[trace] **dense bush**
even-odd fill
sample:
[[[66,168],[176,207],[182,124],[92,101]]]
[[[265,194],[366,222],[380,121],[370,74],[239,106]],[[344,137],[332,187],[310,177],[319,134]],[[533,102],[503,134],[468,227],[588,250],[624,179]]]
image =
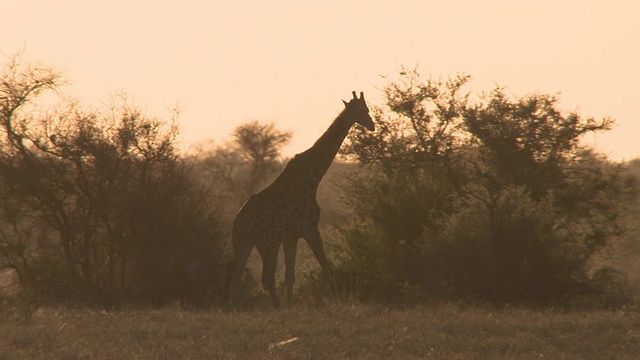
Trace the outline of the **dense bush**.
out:
[[[582,136],[611,127],[611,119],[596,120],[560,110],[555,96],[535,94],[513,99],[499,88],[473,102],[463,90],[470,78],[462,74],[446,81],[421,79],[416,71],[404,71],[384,89],[386,103],[375,110],[378,131],[371,133],[355,127],[343,153],[362,164],[362,172],[348,174],[343,217],[328,209],[340,225],[332,249],[337,256],[335,286],[344,295],[399,302],[430,298],[475,299],[497,303],[523,303],[541,305],[564,303],[618,307],[630,302],[629,283],[624,271],[638,268],[630,254],[638,254],[638,191],[631,172],[580,143]],[[226,257],[226,231],[234,213],[247,196],[261,189],[283,166],[279,151],[291,135],[255,121],[239,126],[234,134],[235,143],[189,157],[180,152],[176,145],[177,127],[144,115],[123,100],[107,111],[89,111],[67,101],[44,109],[38,106],[55,98],[63,78],[46,67],[26,65],[15,60],[0,76],[0,270],[11,269],[16,275],[28,300],[113,307],[123,303],[162,304],[175,300],[196,305],[204,304],[218,292]],[[319,198],[338,201],[324,186]],[[311,273],[304,288],[318,279]]]
[[[357,130],[345,152],[365,165],[368,176],[357,177],[347,189],[354,212],[352,223],[343,228],[342,254],[336,272],[349,279],[358,278],[359,295],[406,300],[408,294],[435,297],[473,298],[500,303],[557,304],[587,294],[613,290],[602,284],[605,278],[613,279],[610,261],[602,261],[618,245],[627,228],[625,214],[634,198],[636,186],[623,167],[583,146],[579,141],[585,134],[608,129],[613,121],[609,119],[597,120],[559,111],[556,97],[536,94],[517,99],[507,97],[502,89],[497,89],[472,104],[462,90],[469,78],[463,75],[447,81],[421,80],[417,72],[403,70],[400,79],[385,88],[386,105],[376,111],[380,131],[374,134]]]
[[[115,306],[124,301],[159,305],[173,299],[201,302],[222,270],[222,229],[214,206],[208,202],[207,189],[194,182],[193,164],[179,155],[175,142],[177,131],[175,127],[145,116],[122,101],[107,112],[84,111],[77,104],[65,102],[43,111],[37,105],[43,95],[56,95],[62,78],[49,68],[21,63],[16,60],[3,72],[0,87],[0,267],[15,269],[25,293],[40,301],[66,302]]]
[[[480,297],[486,300],[504,302],[541,302],[560,298],[582,281],[585,274],[583,266],[584,257],[578,253],[589,253],[579,232],[569,224],[559,225],[557,219],[559,215],[550,196],[538,201],[531,198],[527,188],[520,186],[500,190],[490,203],[475,197],[462,198],[459,209],[435,227],[426,230],[423,239],[423,259],[429,264],[426,284],[433,292],[460,297]]]

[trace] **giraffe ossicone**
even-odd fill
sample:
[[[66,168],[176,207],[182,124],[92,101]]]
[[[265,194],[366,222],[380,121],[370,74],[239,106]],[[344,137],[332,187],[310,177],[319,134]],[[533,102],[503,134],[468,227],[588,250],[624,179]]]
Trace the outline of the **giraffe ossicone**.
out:
[[[304,237],[321,267],[325,287],[331,269],[318,228],[320,209],[316,199],[318,185],[333,161],[351,127],[357,123],[372,131],[375,127],[362,93],[358,99],[354,90],[350,102],[343,101],[345,107],[321,137],[307,150],[294,156],[287,164],[281,174],[265,189],[249,198],[236,215],[232,229],[232,241],[234,258],[228,268],[224,291],[225,302],[229,303],[240,284],[240,280],[251,251],[256,247],[262,259],[262,283],[276,308],[280,308],[280,302],[276,292],[275,277],[279,248],[282,243],[285,259],[285,282],[288,301],[292,303],[297,245],[299,239]]]

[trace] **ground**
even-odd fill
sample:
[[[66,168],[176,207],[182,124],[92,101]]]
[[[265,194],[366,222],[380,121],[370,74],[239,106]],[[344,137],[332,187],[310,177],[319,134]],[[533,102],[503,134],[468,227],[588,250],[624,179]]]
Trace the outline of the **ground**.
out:
[[[591,311],[568,312],[556,310],[502,309],[448,305],[421,306],[409,309],[390,309],[382,306],[353,303],[331,303],[324,307],[312,307],[302,304],[282,311],[256,310],[237,312],[209,311],[189,311],[173,308],[154,311],[139,311],[102,312],[84,309],[76,310],[39,309],[32,314],[3,314],[0,320],[0,359],[293,359],[541,359],[579,359],[594,358],[637,359],[640,352],[640,313],[635,311]]]

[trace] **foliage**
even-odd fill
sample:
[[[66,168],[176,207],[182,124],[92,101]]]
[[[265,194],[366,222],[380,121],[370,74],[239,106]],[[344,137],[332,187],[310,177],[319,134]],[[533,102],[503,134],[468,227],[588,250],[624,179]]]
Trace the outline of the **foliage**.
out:
[[[98,303],[111,308],[125,299],[158,304],[177,297],[198,297],[209,288],[221,253],[217,239],[221,236],[214,209],[205,201],[206,189],[193,185],[191,163],[180,158],[175,146],[176,128],[146,117],[123,102],[106,114],[84,111],[72,102],[42,112],[36,107],[39,94],[56,94],[62,78],[51,69],[20,63],[17,58],[4,72],[0,86],[0,199],[0,266],[15,269],[25,291],[40,300]]]
[[[436,223],[450,203],[451,186],[441,179],[436,171],[421,169],[410,172],[398,172],[388,176],[370,173],[364,182],[362,177],[351,178],[348,187],[347,202],[353,210],[353,214],[358,221],[341,228],[341,233],[348,241],[340,247],[341,265],[348,274],[357,278],[362,285],[365,296],[372,295],[388,299],[398,296],[397,286],[407,283],[417,283],[424,276],[420,253],[422,245],[420,238],[426,226],[430,226]]]
[[[591,154],[580,145],[580,138],[586,134],[609,129],[613,123],[612,119],[605,118],[599,122],[591,118],[584,119],[576,113],[563,114],[557,107],[557,98],[553,96],[533,94],[514,101],[508,98],[502,89],[495,89],[484,101],[473,106],[468,106],[464,113],[464,121],[474,147],[481,153],[487,169],[480,169],[479,177],[488,177],[499,186],[506,184],[522,185],[527,187],[536,200],[543,197],[553,190],[558,189],[566,179],[566,169],[577,163],[588,161]],[[576,174],[577,179],[582,180],[582,174]]]
[[[350,212],[338,216],[340,241],[332,241],[339,260],[335,271],[336,289],[355,297],[404,302],[429,298],[474,299],[493,303],[560,304],[617,307],[632,303],[627,274],[638,266],[631,254],[638,254],[638,211],[637,162],[625,167],[582,145],[583,136],[612,127],[613,119],[597,120],[561,111],[556,96],[535,94],[513,99],[500,87],[474,101],[465,90],[470,76],[422,80],[416,70],[405,70],[384,89],[385,105],[374,109],[378,130],[372,133],[355,126],[342,154],[363,164],[361,172],[348,174],[344,201]],[[202,304],[217,292],[225,258],[226,222],[240,204],[270,181],[282,166],[281,149],[292,135],[256,121],[241,125],[233,133],[234,142],[188,158],[176,148],[177,127],[147,116],[122,100],[107,111],[88,111],[71,100],[43,107],[63,98],[58,91],[64,83],[62,76],[43,66],[25,64],[15,57],[0,76],[0,269],[15,273],[30,304],[33,300],[114,307],[123,303],[162,304],[179,299],[184,303]],[[325,188],[318,196],[335,204],[337,198]]]
[[[621,166],[583,146],[579,140],[586,134],[609,129],[614,121],[610,119],[597,120],[559,111],[556,97],[536,94],[517,99],[509,98],[500,87],[472,104],[462,89],[469,77],[461,76],[445,81],[422,81],[417,72],[402,70],[400,80],[387,85],[385,107],[376,110],[380,133],[368,134],[359,130],[345,152],[365,164],[371,180],[361,176],[347,189],[354,211],[354,221],[344,229],[343,257],[339,266],[360,279],[362,293],[386,297],[405,296],[407,291],[436,297],[476,298],[499,303],[515,302],[541,304],[556,303],[603,288],[597,261],[618,244],[626,229],[624,215],[635,196],[635,184]]]
[[[203,150],[199,155],[204,170],[218,185],[220,193],[230,194],[236,199],[235,203],[242,203],[250,196],[261,190],[277,173],[282,167],[281,150],[291,139],[291,133],[278,130],[272,122],[264,124],[257,121],[252,121],[247,123],[239,125],[233,132],[234,141],[209,151]]]
[[[537,202],[533,200],[524,186],[502,189],[489,203],[473,196],[463,199],[460,209],[442,221],[437,228],[429,229],[424,234],[424,252],[430,263],[429,276],[434,280],[426,281],[428,285],[434,286],[433,290],[458,297],[480,297],[489,301],[508,302],[529,302],[538,303],[560,298],[575,288],[584,275],[581,263],[585,257],[577,253],[590,254],[589,249],[584,249],[585,243],[572,236],[581,230],[572,224],[558,224],[557,219],[559,215],[550,196]]]
[[[372,133],[356,127],[344,145],[343,154],[353,156],[362,164],[377,164],[386,175],[408,169],[420,168],[426,163],[441,162],[452,153],[462,139],[461,133],[462,119],[461,114],[467,102],[468,95],[463,92],[463,88],[470,78],[466,75],[459,75],[447,81],[430,79],[422,82],[416,70],[402,69],[399,80],[388,85],[383,91],[386,101],[385,106],[381,108],[374,108],[377,132]]]

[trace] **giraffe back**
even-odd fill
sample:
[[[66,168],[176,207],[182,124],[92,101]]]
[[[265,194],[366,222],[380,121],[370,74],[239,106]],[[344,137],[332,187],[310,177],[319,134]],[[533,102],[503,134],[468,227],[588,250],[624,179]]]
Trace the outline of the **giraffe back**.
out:
[[[315,176],[306,169],[306,162],[298,155],[291,160],[277,179],[265,189],[249,198],[236,216],[233,227],[233,238],[251,239],[259,248],[265,243],[276,245],[283,241],[298,239],[317,228],[320,214],[320,209],[316,200],[316,194],[318,183]]]

